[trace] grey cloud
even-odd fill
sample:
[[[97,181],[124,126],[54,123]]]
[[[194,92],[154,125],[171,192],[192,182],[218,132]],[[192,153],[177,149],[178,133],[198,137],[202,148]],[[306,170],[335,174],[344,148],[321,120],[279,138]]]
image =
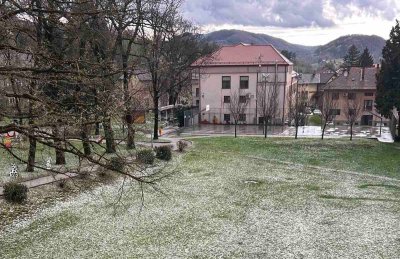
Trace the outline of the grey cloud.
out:
[[[337,11],[339,17],[348,17],[353,15],[350,6],[354,6],[361,11],[373,16],[377,16],[387,20],[391,20],[395,18],[400,12],[400,5],[399,0],[332,0],[332,5]]]
[[[249,26],[267,26],[290,27],[305,27],[314,25],[324,27],[331,26],[335,23],[324,17],[322,13],[323,5],[321,1],[307,0],[300,1],[296,0],[287,0],[283,1],[275,0],[188,0],[184,5],[184,10],[185,16],[201,24],[239,24]]]
[[[188,18],[202,25],[212,24],[216,25],[227,24],[250,26],[268,26],[287,27],[291,28],[317,26],[320,27],[330,27],[335,25],[334,21],[324,16],[324,5],[329,0],[186,0],[183,6],[184,15]],[[349,17],[353,15],[349,7],[350,4],[371,15],[382,17],[386,19],[393,19],[399,11],[399,7],[395,2],[399,0],[330,0],[331,5],[335,8],[337,17]]]

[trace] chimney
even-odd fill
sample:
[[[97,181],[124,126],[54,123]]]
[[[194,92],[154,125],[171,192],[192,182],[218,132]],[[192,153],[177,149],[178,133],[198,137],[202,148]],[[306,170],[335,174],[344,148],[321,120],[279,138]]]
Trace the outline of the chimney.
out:
[[[365,67],[362,67],[361,72],[361,80],[359,81],[364,81],[365,77]]]

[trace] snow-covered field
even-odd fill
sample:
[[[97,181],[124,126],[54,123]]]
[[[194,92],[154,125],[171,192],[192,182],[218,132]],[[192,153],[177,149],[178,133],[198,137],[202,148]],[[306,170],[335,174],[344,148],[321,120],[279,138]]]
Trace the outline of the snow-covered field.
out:
[[[144,206],[141,211],[141,192],[138,184],[131,183],[126,186],[123,198],[116,204],[121,182],[82,194],[75,198],[43,210],[28,220],[17,222],[0,234],[0,249],[2,258],[223,258],[400,258],[400,181],[384,177],[335,170],[330,163],[317,167],[293,161],[283,155],[279,161],[258,152],[244,154],[238,145],[231,145],[232,137],[222,141],[210,138],[194,140],[194,150],[176,158],[167,169],[174,173],[157,185],[162,192],[146,186],[144,192]],[[248,141],[264,141],[260,138]],[[282,142],[294,140],[273,140]],[[218,141],[218,149],[213,145]]]

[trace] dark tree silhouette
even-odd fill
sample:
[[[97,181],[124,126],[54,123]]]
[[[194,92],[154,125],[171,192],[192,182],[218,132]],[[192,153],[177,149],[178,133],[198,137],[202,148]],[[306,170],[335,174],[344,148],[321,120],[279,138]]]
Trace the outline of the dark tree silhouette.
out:
[[[360,56],[360,52],[357,47],[353,44],[348,50],[348,51],[344,58],[344,62],[343,66],[348,67],[355,66],[359,66]]]
[[[376,106],[380,113],[387,117],[393,116],[392,115],[393,108],[396,108],[400,116],[400,28],[399,21],[396,21],[396,25],[392,29],[390,35],[390,39],[387,41],[382,53],[383,54],[383,58],[381,66],[381,70],[377,76],[377,87]],[[398,136],[400,136],[400,127],[398,127]]]
[[[360,66],[364,68],[367,67],[372,67],[374,62],[372,57],[370,53],[368,48],[365,48],[363,52],[360,57]]]

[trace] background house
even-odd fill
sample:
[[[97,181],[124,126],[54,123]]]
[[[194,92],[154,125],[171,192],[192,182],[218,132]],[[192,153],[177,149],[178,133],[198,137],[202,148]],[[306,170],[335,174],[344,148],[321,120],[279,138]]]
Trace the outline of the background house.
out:
[[[288,107],[285,96],[290,87],[293,64],[271,45],[253,45],[239,44],[235,46],[224,46],[212,55],[207,62],[198,61],[193,64],[194,72],[192,87],[193,105],[199,107],[200,114],[198,120],[203,123],[226,124],[233,123],[233,117],[230,111],[230,102],[232,97],[235,93],[239,93],[241,99],[247,98],[248,104],[244,112],[240,116],[240,123],[245,124],[256,124],[263,120],[257,108],[257,90],[263,83],[268,87],[277,87],[278,92],[276,117],[271,120],[275,123],[281,124],[286,120]]]
[[[331,97],[337,100],[338,105],[337,108],[332,111],[332,115],[336,115],[334,117],[335,123],[339,124],[343,124],[347,122],[347,118],[344,111],[349,108],[347,104],[350,100],[359,104],[362,106],[362,111],[356,124],[374,126],[381,122],[381,116],[375,107],[376,87],[376,75],[380,68],[372,67],[363,68],[361,67],[352,67],[345,70],[323,88],[323,92],[329,92]],[[384,124],[388,123],[388,119],[383,119]]]

